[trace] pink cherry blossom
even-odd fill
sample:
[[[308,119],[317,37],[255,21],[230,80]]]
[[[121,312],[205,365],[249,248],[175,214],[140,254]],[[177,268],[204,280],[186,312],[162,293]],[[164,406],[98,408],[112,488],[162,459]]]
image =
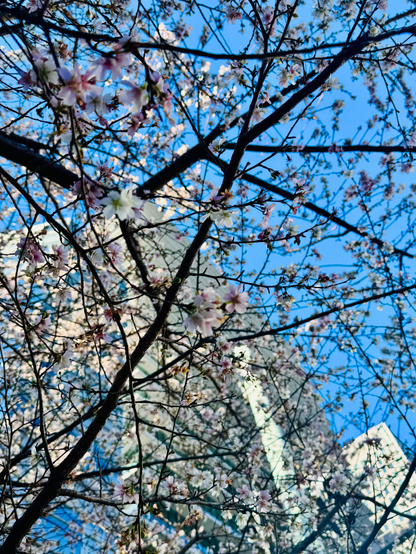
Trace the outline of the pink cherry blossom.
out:
[[[34,83],[31,76],[31,71],[23,72],[25,71],[19,70],[18,71],[20,75],[21,76],[19,80],[17,81],[19,85],[22,85],[25,91],[29,90],[34,84]]]
[[[49,330],[52,324],[52,322],[49,316],[43,317],[45,316],[41,316],[38,321],[35,325],[37,333],[38,332],[45,332]]]
[[[30,237],[28,238],[22,237],[19,242],[17,246],[17,250],[16,254],[19,255],[21,251],[22,259],[29,264],[28,271],[33,271],[40,263],[44,262],[44,258],[40,248],[34,239]]]
[[[195,297],[194,302],[195,310],[185,319],[184,324],[187,329],[193,333],[196,329],[205,335],[211,335],[214,328],[218,327],[221,323],[223,316],[222,312],[217,307],[221,301],[213,288],[209,287]]]
[[[237,488],[236,490],[239,495],[239,499],[243,501],[249,501],[252,497],[252,493],[251,491],[246,484],[244,484],[240,487],[242,488]]]
[[[119,477],[119,483],[116,484],[114,489],[113,498],[116,499],[120,498],[123,503],[133,503],[131,502],[139,503],[139,494],[134,491],[134,485],[126,485],[123,479]]]
[[[107,248],[109,255],[110,258],[113,264],[116,265],[120,264],[122,259],[122,248],[120,244],[116,242],[115,242],[108,244]]]
[[[210,335],[213,333],[213,329],[217,327],[221,324],[222,314],[219,310],[205,310],[199,309],[185,319],[184,324],[191,332],[198,330],[204,335]]]
[[[263,219],[261,225],[264,228],[268,227],[270,217],[272,213],[275,208],[276,204],[274,203],[272,203],[264,208],[263,213]]]
[[[134,112],[138,112],[148,103],[149,99],[147,91],[141,87],[130,82],[128,81],[122,83],[125,84],[129,87],[129,90],[122,91],[119,95],[120,102],[125,105],[131,105]]]
[[[104,330],[104,325],[103,325],[101,326],[100,326],[94,336],[94,342],[99,342],[97,341],[103,340],[105,343],[110,344],[112,339],[111,338]]]
[[[110,71],[113,79],[121,79],[122,75],[121,71],[123,67],[130,65],[132,59],[130,53],[120,52],[115,53],[117,54],[107,57],[102,57],[93,64],[92,67],[98,80],[102,81],[105,77],[108,71]]]
[[[241,20],[242,18],[242,13],[235,9],[235,7],[231,5],[228,5],[227,8],[226,13],[226,17],[227,21],[231,23],[235,23],[237,20]]]
[[[98,182],[89,178],[88,176],[84,175],[83,180],[83,186],[81,180],[75,182],[72,188],[72,192],[78,196],[85,195],[85,201],[88,206],[93,209],[96,209],[100,207],[100,200],[103,195],[103,191],[100,186]]]
[[[100,87],[96,86],[96,77],[93,70],[89,68],[83,75],[78,64],[75,64],[71,72],[67,67],[62,67],[58,70],[60,76],[66,84],[61,90],[58,96],[62,101],[63,104],[67,106],[74,106],[79,96],[84,100],[85,100],[87,94],[90,93],[100,94]]]
[[[43,7],[43,2],[40,0],[28,0],[28,9],[29,13],[32,13]]]
[[[230,375],[232,374],[232,369],[233,365],[231,360],[229,358],[225,358],[220,362],[220,366],[218,374],[220,379],[224,382],[228,380]]]
[[[240,314],[245,313],[249,304],[248,300],[249,296],[247,292],[241,292],[241,286],[237,287],[231,286],[228,292],[224,296],[224,300],[227,304],[226,308],[227,312],[231,314],[235,311]]]
[[[256,505],[259,511],[262,512],[266,512],[270,511],[271,505],[271,496],[268,490],[263,490],[259,492],[258,500],[256,501]]]
[[[64,246],[61,244],[57,246],[55,245],[52,246],[54,252],[53,259],[53,266],[58,270],[64,271],[68,269],[68,253]]]
[[[127,134],[130,136],[134,136],[140,127],[144,122],[145,118],[142,112],[139,112],[139,113],[132,116],[129,122],[129,126],[127,130]]]
[[[107,322],[119,320],[123,313],[123,309],[106,308],[104,311],[104,316]]]
[[[90,92],[86,95],[86,100],[85,113],[91,113],[95,111],[97,114],[101,116],[110,112],[110,109],[108,105],[112,100],[113,96],[108,93],[103,95],[103,90],[98,88],[98,91]]]
[[[109,166],[107,160],[105,163],[97,165],[97,169],[100,171],[101,175],[107,178],[110,178],[112,174],[112,172],[113,166]]]

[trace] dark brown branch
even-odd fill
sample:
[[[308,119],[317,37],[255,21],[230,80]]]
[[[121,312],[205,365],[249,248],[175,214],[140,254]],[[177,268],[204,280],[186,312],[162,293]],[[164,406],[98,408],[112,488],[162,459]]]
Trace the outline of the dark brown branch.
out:
[[[197,534],[191,539],[190,539],[178,553],[179,554],[185,554],[193,545],[207,537],[209,536],[206,536]]]
[[[305,202],[302,206],[321,216],[331,220],[333,222],[349,231],[368,239],[382,248],[383,245],[383,241],[375,237],[370,238],[367,233],[361,231],[355,226],[347,222],[336,216],[334,212],[330,212],[310,202]],[[244,174],[241,179],[259,186],[271,192],[273,192],[289,200],[294,200],[295,196],[296,195],[277,186],[273,185],[254,176],[248,174]],[[394,254],[414,259],[414,255],[398,248],[394,248]]]
[[[343,220],[335,215],[335,212],[330,212],[310,202],[306,202],[301,205],[307,209],[327,219],[328,219],[347,230],[370,240],[372,242],[381,247],[383,246],[383,241],[375,237],[369,238],[368,233],[361,231],[355,226]],[[247,182],[251,183],[291,201],[295,199],[296,195],[276,185],[271,184],[264,180],[244,172],[239,178]],[[403,250],[394,247],[394,254],[414,259],[415,256]],[[221,160],[221,167],[227,166],[226,162]]]
[[[355,493],[355,497],[359,498],[360,499],[368,501],[381,508],[385,510],[389,509],[386,505],[382,503],[377,501],[376,499],[359,493]],[[399,510],[391,509],[390,512],[401,517],[407,518],[408,519],[412,521],[416,521],[416,516],[411,515],[413,514],[397,511]]]
[[[348,47],[337,55],[331,63],[319,74],[311,81],[306,84],[302,89],[295,93],[269,116],[246,132],[242,140],[241,146],[245,149],[257,138],[271,127],[275,125],[288,113],[306,98],[318,90],[331,76],[336,71],[349,59],[359,52],[362,47],[361,42],[357,42]],[[196,145],[168,167],[164,169],[144,183],[138,190],[143,193],[144,189],[153,192],[160,189],[170,180],[177,176],[200,158],[204,157],[208,159],[213,159],[213,157],[208,155],[205,145]],[[222,131],[218,132],[215,128],[205,140],[205,144],[212,142]]]
[[[31,148],[39,150],[47,147],[32,140],[13,135],[14,141],[4,133],[0,133],[0,155],[45,177],[64,188],[70,188],[79,177],[56,162],[47,157],[32,151]],[[182,173],[191,166],[199,159],[204,158],[206,153],[204,146],[198,144],[147,181],[138,190],[149,190],[153,192],[161,188],[165,184]],[[353,225],[311,202],[307,202],[302,206],[326,218],[349,231],[365,238],[366,234]],[[250,174],[245,174],[240,177],[246,181],[293,201],[296,195],[288,191]],[[362,145],[350,146],[360,152],[359,147],[366,148],[368,152],[389,152],[396,148],[396,152],[407,151],[404,147],[381,147]],[[395,248],[394,252],[405,257],[414,258],[411,253]],[[220,134],[216,128],[206,139],[208,144]],[[255,145],[246,147],[250,151],[263,151],[263,147]],[[382,247],[383,241],[373,237],[372,241]],[[305,147],[304,151],[308,148],[322,148],[324,153],[327,147]],[[223,167],[227,166],[227,162],[221,161]],[[25,143],[29,148],[24,147],[19,142]],[[278,150],[280,147],[266,147]],[[235,145],[230,143],[228,146],[235,148]]]
[[[412,477],[416,469],[416,455],[413,459],[406,476],[401,485],[394,498],[390,504],[384,512],[378,523],[375,524],[372,531],[367,539],[361,546],[357,553],[358,554],[366,554],[370,546],[376,537],[379,532],[387,521],[389,516],[393,511],[395,507],[407,488]]]
[[[16,25],[7,26],[9,25],[4,25],[0,26],[0,36],[5,36],[18,32],[21,28],[19,24],[14,24]]]
[[[129,226],[128,222],[124,221],[120,221],[120,228],[129,252],[138,269],[146,291],[150,298],[156,311],[159,311],[160,307],[156,290],[152,287],[150,282],[147,268],[142,258],[140,250],[140,246],[133,234],[132,230]]]
[[[103,469],[77,475],[74,477],[73,481],[79,481],[111,474],[139,468],[141,464],[133,464],[135,465]],[[168,459],[167,464],[168,464],[197,460],[203,460],[211,458],[219,458],[228,456],[237,457],[242,453],[240,452],[226,452],[189,456],[185,456],[177,458]],[[165,460],[155,460],[151,462],[143,462],[143,467],[146,468],[164,464]]]
[[[39,150],[51,150],[50,147],[28,138],[11,133],[8,135],[0,130],[0,156],[5,158],[42,175],[57,184],[67,189],[72,187],[74,181],[80,179],[77,175],[64,168],[58,163],[45,156],[39,154]],[[155,192],[161,189],[169,182],[183,173],[199,160],[207,158],[209,151],[207,146],[227,130],[235,127],[242,118],[246,117],[246,112],[233,120],[227,127],[223,124],[217,125],[199,144],[195,145],[186,152],[171,162],[141,185],[138,189],[139,194],[145,191]],[[297,89],[304,82],[301,78],[295,85],[291,85],[282,90],[281,94],[285,96]],[[314,76],[316,71],[312,71],[303,78],[306,80]],[[273,96],[270,100],[272,104],[276,101],[277,97]]]
[[[300,554],[306,550],[323,532],[326,528],[332,521],[335,515],[338,513],[349,497],[346,496],[339,500],[338,500],[336,505],[321,521],[317,526],[316,530],[314,531],[294,548],[289,554]]]
[[[256,338],[275,335],[280,333],[300,326],[307,323],[338,312],[344,311],[357,306],[373,301],[408,292],[408,291],[416,289],[416,284],[405,287],[363,298],[353,302],[318,313],[306,318],[278,328],[258,332],[253,334],[234,337],[227,339],[231,342],[236,342],[255,339]]]
[[[398,545],[399,545],[403,544],[406,540],[412,537],[415,533],[415,527],[412,527],[401,535],[399,536],[398,541]],[[377,554],[389,554],[394,551],[392,550],[397,547],[396,538],[395,541],[394,541],[387,545],[377,552]]]
[[[380,43],[390,38],[403,34],[416,35],[416,24],[398,29],[393,29],[375,36],[364,35],[353,43],[340,42],[331,44],[327,43],[297,50],[273,51],[260,54],[235,54],[204,52],[200,49],[194,49],[178,46],[165,42],[161,43],[151,42],[130,42],[130,50],[145,50],[149,49],[187,54],[193,56],[218,60],[244,61],[249,60],[267,60],[291,58],[295,56],[315,53],[319,51],[339,48],[343,49],[351,44],[358,52],[370,44]],[[20,21],[29,23],[46,29],[55,31],[69,37],[83,39],[89,42],[110,43],[119,43],[120,37],[66,28],[49,20],[45,20],[41,15],[33,14],[24,9],[1,6],[0,12],[12,18],[16,18]]]
[[[309,96],[314,94],[342,65],[357,54],[370,42],[372,42],[372,38],[366,35],[361,39],[344,48],[341,52],[334,57],[331,63],[312,80],[307,83],[302,89],[292,95],[287,101],[282,104],[270,115],[254,126],[244,135],[243,143],[246,147],[256,140],[261,135],[275,125],[279,123],[282,118]],[[416,26],[412,26],[413,32],[416,31]],[[380,34],[377,38],[382,37]]]
[[[123,505],[122,503],[100,497],[95,497],[83,494],[73,490],[64,488],[61,488],[58,493],[58,496],[64,496],[89,502],[119,508]]]
[[[4,133],[0,133],[0,156],[5,158],[38,174],[54,182],[67,189],[71,188],[74,182],[80,178],[77,175],[53,160],[34,151],[17,142]],[[31,149],[36,141],[30,141]],[[39,145],[39,149],[43,148],[43,145]]]
[[[0,133],[0,155],[5,158],[29,169],[65,188],[70,188],[79,177],[75,174],[49,158],[22,146],[18,142],[24,142],[33,149],[42,149],[46,147],[34,141],[13,135],[14,141],[4,133]],[[197,161],[205,156],[206,150],[203,146],[198,144],[147,181],[140,189],[155,191],[168,182],[182,173]],[[366,234],[353,225],[343,220],[332,213],[309,202],[302,205],[308,209],[326,218],[330,218],[333,222],[349,231],[365,238]],[[257,177],[247,174],[243,174],[242,179],[279,195],[289,200],[294,200],[294,194]],[[373,147],[365,145],[350,146],[360,152],[359,146],[366,148],[368,152],[381,152],[400,151],[408,151],[402,147]],[[395,253],[410,258],[415,258],[411,253],[395,248]],[[214,140],[210,135],[219,136],[216,128],[207,138],[207,145]],[[262,151],[263,147],[254,145],[246,148],[251,151]],[[383,241],[374,237],[372,241],[382,247]],[[304,151],[308,148],[322,148],[323,153],[327,147],[305,147]],[[280,147],[266,147],[278,150]],[[224,167],[226,162],[221,161]],[[234,148],[236,145],[230,144]],[[263,151],[272,151],[267,149]]]
[[[47,438],[47,445],[51,444],[59,438],[67,435],[83,422],[88,420],[95,414],[96,410],[100,407],[101,403],[97,403],[81,416],[73,422]],[[34,443],[30,443],[22,452],[10,460],[7,466],[0,473],[0,484],[4,484],[8,477],[11,468],[31,455],[31,448]],[[36,451],[39,452],[43,449],[43,444],[36,445]]]
[[[285,146],[282,148],[281,146],[263,145],[248,145],[245,151],[265,153],[280,153],[285,154],[288,152],[301,154],[321,153],[328,154],[332,145],[305,146],[300,149],[297,145],[291,146]],[[349,145],[351,144],[343,145],[339,144],[338,147],[342,148],[342,152],[384,153],[388,154],[393,152],[404,153],[413,152],[415,148],[406,146],[394,145],[384,145],[376,146],[365,144]],[[229,150],[234,150],[235,146],[235,143],[226,143],[220,147]]]

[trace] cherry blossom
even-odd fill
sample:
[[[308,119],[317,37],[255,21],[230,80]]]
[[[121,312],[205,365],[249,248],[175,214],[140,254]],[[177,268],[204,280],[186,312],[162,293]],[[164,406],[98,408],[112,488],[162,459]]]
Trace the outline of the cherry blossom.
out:
[[[290,84],[294,84],[296,79],[300,74],[300,68],[299,64],[295,64],[291,66],[290,65],[289,69],[282,68],[280,72],[280,78],[279,85],[281,86],[285,86],[290,83]]]
[[[86,103],[85,112],[90,113],[95,111],[99,115],[106,114],[110,112],[110,108],[108,106],[112,99],[112,95],[108,93],[103,95],[102,88],[97,92],[90,92],[86,97]]]
[[[231,23],[235,23],[237,20],[241,20],[242,19],[242,15],[240,11],[236,10],[234,6],[230,5],[227,6],[226,15],[227,20]]]
[[[294,225],[293,219],[291,218],[287,218],[284,222],[282,226],[283,229],[288,233],[292,235],[296,234],[299,228],[299,225]]]
[[[131,61],[131,57],[130,53],[117,51],[115,55],[111,55],[107,57],[102,57],[95,62],[92,66],[92,68],[98,80],[103,80],[106,76],[107,72],[110,71],[113,79],[122,79],[122,69],[130,65]],[[121,48],[119,46],[115,48]]]
[[[241,487],[236,489],[237,492],[239,496],[239,499],[245,502],[249,502],[252,498],[252,493],[251,491],[245,483]]]
[[[219,226],[224,226],[228,228],[232,227],[234,223],[233,218],[237,216],[239,212],[221,209],[217,211],[213,211],[209,213],[209,217]]]
[[[273,211],[274,211],[276,205],[277,204],[273,203],[264,208],[263,213],[263,218],[261,224],[262,227],[264,228],[268,227],[269,223],[269,220]]]
[[[1,552],[22,551],[39,554],[62,551],[194,553],[221,554],[240,551],[261,554],[307,550],[314,553],[389,551],[406,554],[412,549],[407,515],[414,503],[414,476],[408,474],[414,434],[412,413],[416,408],[414,357],[416,338],[412,310],[416,302],[414,221],[416,187],[413,176],[416,119],[414,81],[416,61],[411,34],[413,13],[385,0],[316,2],[311,6],[285,0],[267,3],[228,0],[217,4],[168,0],[140,5],[123,0],[100,3],[3,2],[0,6],[3,23],[1,70],[0,289],[1,416],[0,420]],[[388,538],[392,529],[399,531],[400,541]],[[59,506],[57,517],[42,518]]]
[[[248,513],[247,514],[243,513],[238,513],[237,518],[236,516],[236,521],[238,528],[242,529],[243,528],[247,525],[249,518],[250,517]]]
[[[44,257],[41,250],[36,242],[33,238],[29,237],[22,237],[17,245],[17,250],[16,254],[19,255],[21,254],[23,260],[29,263],[28,268],[30,272],[36,269],[37,265],[44,262]]]
[[[50,330],[52,325],[52,321],[50,317],[46,314],[44,314],[39,317],[37,322],[35,324],[35,328],[38,333],[46,333]]]
[[[58,95],[64,105],[68,106],[72,106],[76,103],[78,96],[85,100],[88,93],[98,95],[103,91],[96,84],[96,77],[92,69],[88,69],[85,73],[81,73],[81,69],[78,64],[74,64],[72,71],[65,67],[61,67],[58,71],[60,76],[66,84],[61,90]]]
[[[60,271],[66,271],[68,268],[69,259],[68,261],[68,253],[64,245],[60,244],[59,246],[53,245],[52,266],[51,270],[53,274],[58,275]]]
[[[129,503],[133,502],[138,503],[139,501],[139,496],[134,490],[134,485],[127,485],[123,479],[119,478],[119,482],[115,486],[113,496],[116,499],[120,498],[123,503]]]
[[[112,191],[106,197],[101,200],[101,205],[105,206],[103,213],[105,218],[109,219],[115,215],[121,220],[131,219],[138,217],[143,206],[144,202],[134,195],[134,187],[128,187],[120,192]]]
[[[43,7],[43,2],[40,0],[28,0],[28,9],[29,13],[32,13]]]
[[[40,86],[42,82],[48,85],[57,85],[59,82],[58,73],[53,59],[48,55],[43,55],[35,49],[32,53],[33,59],[33,69],[25,73],[21,73],[21,77],[18,83],[24,85],[25,90],[27,90],[32,86]]]
[[[122,247],[119,243],[115,242],[113,242],[108,245],[107,249],[110,255],[111,262],[115,264],[115,265],[119,265],[121,263],[122,257]]]
[[[98,182],[91,179],[86,175],[83,177],[83,181],[75,181],[71,191],[77,196],[81,196],[85,195],[85,201],[88,206],[93,209],[97,209],[101,206],[100,201],[103,195],[103,191]]]
[[[271,507],[271,496],[268,490],[263,490],[259,492],[257,502],[256,500],[256,505],[260,513],[261,512],[266,512],[270,511]]]
[[[249,296],[247,292],[241,292],[242,285],[235,287],[230,287],[229,291],[224,295],[223,299],[227,304],[226,309],[228,313],[232,313],[235,311],[240,314],[245,313],[249,304]]]
[[[109,178],[111,177],[112,173],[113,167],[108,165],[108,162],[104,162],[103,164],[99,164],[97,167],[97,168],[104,177]]]
[[[194,299],[194,304],[195,308],[192,313],[188,315],[184,321],[185,327],[191,332],[198,330],[204,335],[208,335],[212,334],[214,328],[218,327],[221,323],[223,316],[222,312],[217,307],[221,301],[218,296],[212,288],[208,288],[199,294]]]
[[[127,85],[129,88],[128,90],[124,90],[119,94],[119,98],[121,102],[125,105],[131,105],[134,112],[140,112],[144,106],[146,106],[149,101],[149,97],[147,91],[143,88],[128,81],[124,81],[123,84]]]

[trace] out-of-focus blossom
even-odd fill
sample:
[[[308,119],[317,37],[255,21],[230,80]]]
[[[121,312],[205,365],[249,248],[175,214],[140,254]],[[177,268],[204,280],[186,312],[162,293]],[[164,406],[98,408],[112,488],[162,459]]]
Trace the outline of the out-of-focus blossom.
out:
[[[134,112],[139,112],[149,101],[149,97],[147,91],[143,88],[132,83],[128,81],[124,81],[123,84],[125,84],[130,88],[127,90],[123,90],[119,95],[119,99],[122,104],[127,105],[131,105]]]
[[[66,271],[68,268],[68,253],[65,247],[61,244],[57,246],[55,245],[52,246],[53,250],[52,261],[52,266],[59,275],[59,271]]]
[[[116,242],[111,242],[107,247],[108,253],[111,260],[114,265],[117,265],[121,263],[122,257],[122,248],[120,244]]]
[[[120,498],[123,503],[133,503],[131,502],[139,503],[139,494],[134,491],[134,485],[126,485],[123,479],[119,478],[119,483],[116,484],[114,489],[113,498],[116,499]]]
[[[276,204],[272,203],[264,208],[263,213],[263,217],[261,225],[263,229],[264,228],[268,227],[269,221],[270,218],[272,213],[275,208]]]
[[[23,260],[27,262],[29,271],[33,271],[40,263],[44,262],[44,258],[42,253],[37,243],[33,238],[29,237],[28,238],[22,237],[17,245],[17,250],[16,254],[21,255]]]
[[[145,202],[133,194],[134,187],[131,187],[124,189],[120,192],[115,191],[111,191],[108,196],[101,200],[101,205],[105,206],[103,214],[108,219],[117,214],[120,220],[131,219],[139,216],[144,203]]]
[[[249,297],[247,292],[241,292],[241,285],[238,287],[230,287],[229,291],[224,295],[224,300],[227,304],[226,309],[228,313],[232,313],[235,311],[240,314],[245,313],[249,304],[248,298]]]
[[[295,235],[297,232],[299,228],[299,225],[294,225],[293,219],[291,218],[287,218],[283,224],[282,226],[285,231],[291,235]]]
[[[85,201],[88,206],[93,209],[96,209],[101,206],[100,201],[103,195],[103,191],[99,184],[95,181],[84,175],[82,184],[81,180],[75,182],[72,188],[72,192],[78,196],[85,195]]]
[[[64,105],[69,106],[74,106],[79,96],[85,101],[88,93],[99,95],[101,89],[96,84],[96,77],[93,70],[90,68],[85,73],[81,73],[81,69],[76,63],[71,71],[66,67],[59,68],[59,74],[60,76],[66,84],[61,90],[58,95]]]
[[[109,104],[113,98],[111,94],[107,93],[103,95],[102,88],[97,92],[93,92],[89,93],[86,97],[86,103],[85,112],[90,113],[95,111],[97,114],[101,116],[110,112]]]
[[[195,310],[185,319],[184,324],[187,329],[192,332],[199,330],[202,334],[207,335],[212,334],[213,329],[219,326],[223,317],[222,312],[216,307],[220,304],[220,300],[218,296],[212,288],[208,288],[196,296],[194,300]]]
[[[98,80],[102,81],[105,77],[108,71],[110,71],[114,80],[121,79],[123,74],[121,72],[122,68],[130,65],[132,58],[129,53],[121,52],[117,52],[116,54],[108,57],[102,57],[93,64],[92,68]]]
[[[239,11],[233,6],[232,5],[228,5],[226,11],[226,17],[227,21],[231,23],[235,23],[237,20],[241,20],[242,18],[242,13]]]

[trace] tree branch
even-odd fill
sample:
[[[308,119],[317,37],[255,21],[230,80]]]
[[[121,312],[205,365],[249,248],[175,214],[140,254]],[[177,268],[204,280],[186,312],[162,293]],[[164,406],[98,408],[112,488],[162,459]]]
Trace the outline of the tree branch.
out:
[[[380,519],[378,523],[375,524],[373,529],[366,541],[362,544],[357,553],[358,554],[367,554],[368,549],[376,537],[379,531],[380,531],[387,521],[389,516],[393,511],[398,502],[404,493],[416,469],[416,455],[413,459],[406,476],[401,485],[396,495],[390,504],[385,510],[383,515]]]
[[[270,145],[248,145],[245,151],[265,153],[276,153],[286,154],[287,152],[294,153],[303,154],[319,153],[328,154],[332,145],[304,146],[300,149],[297,145],[283,147]],[[406,153],[414,151],[413,147],[394,145],[383,145],[375,146],[367,144],[348,144],[346,145],[337,145],[344,152],[382,153],[388,154],[393,152]],[[226,143],[221,146],[222,149],[232,150],[236,147],[236,143]]]
[[[330,220],[349,231],[361,236],[364,238],[368,238],[368,234],[360,230],[355,226],[343,220],[332,213],[310,202],[304,202],[302,206],[323,217]],[[289,200],[293,201],[297,195],[278,186],[271,184],[266,181],[247,173],[245,173],[238,177],[244,181],[249,182]],[[413,255],[404,250],[394,248],[394,253],[398,255],[414,259],[416,255]],[[372,236],[369,240],[382,248],[383,241]],[[221,160],[221,166],[228,165],[223,161]]]
[[[52,181],[66,189],[70,189],[75,181],[79,179],[77,175],[64,167],[59,163],[28,148],[14,140],[5,133],[0,132],[0,156],[5,158],[38,174]],[[37,143],[34,141],[26,142],[27,145],[31,144],[31,149]],[[43,148],[43,145],[39,145],[39,149]]]
[[[229,60],[234,61],[283,59],[306,54],[313,54],[319,51],[352,46],[361,50],[370,44],[380,43],[390,38],[403,34],[416,35],[416,24],[398,29],[393,29],[375,36],[365,35],[352,43],[348,42],[327,43],[301,49],[283,50],[276,50],[259,54],[238,54],[205,52],[200,49],[195,49],[178,46],[165,42],[161,43],[151,42],[137,42],[131,41],[130,46],[131,50],[145,50],[149,49],[179,53],[216,60]],[[22,22],[26,22],[46,29],[55,31],[69,37],[83,39],[89,42],[110,43],[118,43],[121,37],[66,28],[49,20],[45,20],[42,15],[33,14],[22,8],[11,8],[1,5],[0,12],[11,18],[15,18]]]
[[[338,312],[344,311],[362,304],[403,293],[416,289],[416,284],[405,287],[363,298],[348,304],[344,304],[319,313],[306,318],[278,328],[258,332],[253,334],[234,337],[227,339],[231,342],[236,342],[248,340],[265,336],[272,336],[291,329],[296,328],[311,321],[313,321],[332,314]]]

